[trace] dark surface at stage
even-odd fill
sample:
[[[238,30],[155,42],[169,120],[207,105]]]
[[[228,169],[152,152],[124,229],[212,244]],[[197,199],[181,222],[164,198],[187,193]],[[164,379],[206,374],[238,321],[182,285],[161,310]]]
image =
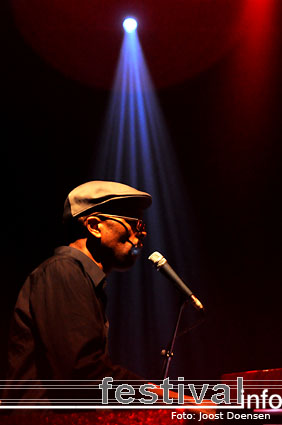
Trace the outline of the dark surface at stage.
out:
[[[101,411],[64,413],[48,412],[22,412],[9,417],[8,415],[0,417],[0,423],[3,425],[65,425],[88,425],[92,424],[103,425],[119,425],[131,423],[131,425],[152,424],[165,425],[171,422],[171,415],[170,411],[156,410],[147,411],[127,410],[122,411],[102,410]],[[184,420],[178,420],[177,423],[184,423]]]
[[[189,199],[189,208],[194,213],[197,263],[192,264],[189,279],[199,298],[207,306],[207,318],[205,323],[177,344],[172,375],[181,373],[188,379],[218,379],[224,373],[242,370],[277,368],[282,366],[281,326],[282,319],[281,238],[281,209],[282,61],[282,15],[280,2],[274,2],[276,10],[268,41],[260,62],[256,56],[249,55],[246,39],[240,37],[211,64],[200,72],[176,84],[159,88],[157,92]],[[29,45],[16,27],[8,4],[1,2],[1,98],[2,108],[1,123],[2,177],[1,187],[2,213],[1,229],[2,251],[0,317],[1,328],[0,379],[4,376],[7,334],[10,315],[18,292],[27,274],[49,255],[60,241],[59,233],[62,202],[70,189],[92,177],[92,159],[95,154],[109,97],[109,90],[87,85],[65,76],[38,55]],[[150,347],[146,347],[147,367],[140,371],[137,364],[135,370],[150,377],[155,360],[150,352]],[[160,318],[161,325],[166,326],[166,318]],[[129,353],[134,344],[129,341],[128,346]],[[124,366],[134,367],[134,360]],[[118,347],[113,335],[112,345]],[[150,70],[150,57],[146,58]]]

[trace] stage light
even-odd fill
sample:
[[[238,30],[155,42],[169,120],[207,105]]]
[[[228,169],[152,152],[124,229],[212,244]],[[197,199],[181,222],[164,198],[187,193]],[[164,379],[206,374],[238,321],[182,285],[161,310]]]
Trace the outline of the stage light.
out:
[[[129,33],[131,33],[135,31],[137,27],[137,21],[133,18],[126,18],[123,22],[123,26],[125,31]]]

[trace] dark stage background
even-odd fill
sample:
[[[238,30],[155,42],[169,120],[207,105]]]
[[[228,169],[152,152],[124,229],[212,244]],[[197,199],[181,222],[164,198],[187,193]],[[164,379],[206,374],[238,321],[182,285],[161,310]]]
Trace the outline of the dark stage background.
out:
[[[204,324],[178,340],[172,373],[182,374],[187,378],[217,379],[226,372],[282,367],[281,318],[281,199],[282,28],[281,6],[279,1],[269,1],[274,9],[266,13],[262,9],[259,16],[255,5],[263,2],[251,2],[255,11],[252,19],[244,21],[236,33],[237,24],[230,19],[241,11],[229,2],[228,16],[220,16],[220,6],[224,3],[215,1],[214,8],[219,7],[219,15],[205,17],[199,32],[202,37],[187,44],[187,51],[181,50],[181,36],[187,35],[183,29],[173,33],[160,30],[160,36],[151,38],[140,29],[139,35],[166,122],[190,204],[181,206],[193,211],[195,246],[192,248],[197,263],[188,277],[194,290],[207,307],[207,318]],[[93,161],[97,149],[111,90],[107,80],[112,81],[122,39],[114,36],[113,51],[105,48],[105,62],[110,68],[104,81],[100,63],[104,61],[98,45],[96,65],[80,79],[77,66],[75,72],[65,72],[65,64],[57,66],[31,41],[31,33],[13,15],[9,4],[1,3],[1,124],[2,182],[1,183],[2,210],[1,336],[0,369],[2,378],[5,370],[7,332],[10,316],[17,294],[28,273],[53,252],[53,248],[60,243],[60,220],[65,195],[77,185],[92,178]],[[119,337],[112,336],[113,355],[127,366],[150,378],[157,363],[154,350],[149,347],[140,347],[141,354],[146,351],[147,366],[138,367],[137,360],[130,355],[132,348],[128,341],[127,356],[123,360],[118,352]],[[166,38],[161,39],[161,33],[172,39],[167,52],[160,50],[159,55],[153,49],[159,43],[170,43]],[[142,18],[149,16],[151,20],[156,9],[143,1]],[[117,315],[113,319],[126,332],[126,319],[130,320],[130,315]],[[160,14],[167,16],[165,23],[171,31],[170,12],[163,1]],[[164,67],[166,53],[167,60],[177,64],[169,70]],[[166,318],[160,318],[160,324],[170,332]],[[107,27],[102,29],[106,35],[105,47],[111,36]],[[149,331],[150,321],[148,319],[144,332]],[[17,10],[24,22],[23,10]],[[267,24],[262,18],[271,15]],[[43,46],[48,45],[48,40],[41,40]],[[97,85],[89,77],[97,78]],[[258,29],[251,26],[258,22]]]

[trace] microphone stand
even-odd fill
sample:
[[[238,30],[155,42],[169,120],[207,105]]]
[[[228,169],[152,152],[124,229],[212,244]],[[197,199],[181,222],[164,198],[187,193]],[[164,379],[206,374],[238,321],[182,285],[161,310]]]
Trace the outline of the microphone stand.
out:
[[[177,319],[174,331],[173,336],[168,349],[164,349],[161,351],[161,355],[165,358],[163,363],[162,372],[163,380],[167,378],[168,376],[169,367],[173,356],[173,351],[175,342],[177,335],[179,325],[182,313],[186,303],[188,303],[186,299],[181,305],[179,310]]]

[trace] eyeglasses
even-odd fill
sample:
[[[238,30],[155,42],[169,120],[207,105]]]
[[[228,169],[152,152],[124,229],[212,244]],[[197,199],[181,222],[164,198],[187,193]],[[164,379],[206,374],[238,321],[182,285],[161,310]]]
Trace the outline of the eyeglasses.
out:
[[[143,220],[136,218],[124,216],[109,214],[97,213],[96,216],[104,216],[114,221],[116,221],[123,225],[119,220],[116,220],[116,218],[120,218],[125,220],[125,221],[129,222],[131,226],[136,232],[141,233],[146,231],[146,226]]]

